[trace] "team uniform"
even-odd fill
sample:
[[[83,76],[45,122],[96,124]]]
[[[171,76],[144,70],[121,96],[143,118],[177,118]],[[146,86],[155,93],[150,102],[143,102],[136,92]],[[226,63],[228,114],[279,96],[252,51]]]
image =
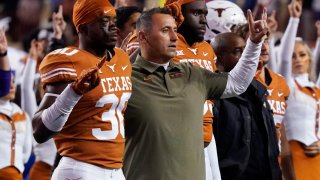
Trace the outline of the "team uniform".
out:
[[[77,178],[82,177],[86,179],[103,179],[107,173],[112,177],[113,175],[122,174],[121,170],[122,166],[125,138],[124,132],[123,113],[126,107],[126,104],[131,95],[132,88],[131,79],[131,65],[127,54],[120,49],[114,48],[115,54],[110,61],[105,62],[103,66],[98,72],[101,79],[99,86],[82,96],[82,97],[73,109],[66,123],[61,131],[54,137],[58,152],[63,157],[53,175],[53,179],[70,178]],[[101,59],[83,50],[73,47],[69,47],[56,50],[46,56],[40,66],[41,80],[44,85],[60,82],[67,82],[74,81],[84,69],[94,67]]]
[[[0,100],[0,134],[1,138],[0,143],[0,179],[9,180],[13,180],[23,179],[22,174],[24,170],[24,165],[28,160],[31,154],[32,146],[32,133],[31,122],[28,115],[24,112],[15,104],[8,101]]]
[[[305,145],[308,146],[313,143],[320,140],[319,120],[320,102],[320,89],[314,86],[316,85],[308,79],[308,74],[297,75],[291,79],[290,89],[291,93],[290,97],[289,95],[287,112],[284,123],[286,129],[287,139],[288,139],[292,155],[293,163],[294,170],[296,179],[307,179],[305,180],[318,179],[320,176],[320,156],[319,154],[314,157],[309,157],[305,155],[303,146]]]
[[[128,103],[127,109],[125,113],[126,123],[126,149],[124,161],[124,170],[127,180],[145,180],[154,179],[165,180],[170,179],[174,180],[197,179],[204,179],[203,127],[202,123],[199,123],[200,118],[203,114],[203,105],[206,100],[220,97],[225,88],[227,79],[227,74],[214,74],[190,63],[185,63],[175,64],[170,61],[168,69],[154,65],[140,56],[133,65],[133,72],[132,77],[133,85],[133,93]]]
[[[286,102],[290,94],[290,90],[288,85],[284,77],[274,72],[270,69],[265,67],[265,72],[267,77],[268,76],[271,81],[271,82],[268,83],[264,82],[257,74],[256,78],[258,81],[267,87],[268,94],[267,99],[273,112],[273,116],[275,125],[278,130],[278,133],[280,132],[281,125],[284,118],[287,106],[287,102]],[[277,136],[279,144],[280,142],[280,134],[278,134],[277,134]]]

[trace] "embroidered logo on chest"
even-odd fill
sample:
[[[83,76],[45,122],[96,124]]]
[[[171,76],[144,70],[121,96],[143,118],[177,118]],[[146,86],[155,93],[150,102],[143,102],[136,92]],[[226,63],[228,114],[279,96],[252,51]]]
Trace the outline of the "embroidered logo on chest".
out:
[[[195,55],[197,55],[197,48],[188,48],[188,50],[189,50]]]
[[[115,65],[117,64],[112,64],[114,65],[105,65],[108,67],[113,71],[111,72],[115,72]]]

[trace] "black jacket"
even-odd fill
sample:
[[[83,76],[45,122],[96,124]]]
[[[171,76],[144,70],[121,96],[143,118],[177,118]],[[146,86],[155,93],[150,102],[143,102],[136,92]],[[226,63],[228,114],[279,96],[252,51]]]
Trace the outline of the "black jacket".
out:
[[[272,179],[274,180],[281,179],[281,171],[278,162],[278,157],[279,153],[276,136],[276,132],[272,112],[266,98],[268,94],[266,89],[262,84],[255,80],[253,80],[247,90],[239,96],[215,101],[215,117],[213,126],[213,130],[217,145],[218,158],[222,179],[257,179],[261,180],[266,179]]]

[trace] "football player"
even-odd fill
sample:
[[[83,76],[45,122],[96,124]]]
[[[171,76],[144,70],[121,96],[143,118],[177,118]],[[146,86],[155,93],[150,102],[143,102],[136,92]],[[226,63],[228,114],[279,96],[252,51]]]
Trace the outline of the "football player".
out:
[[[56,50],[48,54],[41,63],[39,68],[43,85],[45,89],[45,94],[38,111],[35,115],[33,120],[34,136],[37,142],[41,143],[54,136],[59,155],[63,156],[58,166],[53,173],[52,179],[110,179],[123,180],[122,165],[124,146],[124,132],[123,113],[132,90],[131,79],[131,65],[127,54],[115,47],[117,39],[116,12],[108,0],[79,0],[74,3],[73,16],[73,21],[79,36],[79,47],[68,47]]]

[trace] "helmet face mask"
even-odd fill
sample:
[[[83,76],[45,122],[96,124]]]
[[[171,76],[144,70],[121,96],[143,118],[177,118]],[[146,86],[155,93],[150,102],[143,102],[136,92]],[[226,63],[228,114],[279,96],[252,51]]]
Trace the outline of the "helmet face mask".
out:
[[[207,5],[208,10],[207,21],[207,25],[206,32],[204,36],[205,41],[206,40],[210,40],[216,36],[217,34],[225,32],[231,32],[232,28],[236,26],[241,25],[247,23],[247,21],[243,12],[241,8],[234,3],[230,2],[231,1],[219,0],[213,0],[215,1],[208,2]]]

